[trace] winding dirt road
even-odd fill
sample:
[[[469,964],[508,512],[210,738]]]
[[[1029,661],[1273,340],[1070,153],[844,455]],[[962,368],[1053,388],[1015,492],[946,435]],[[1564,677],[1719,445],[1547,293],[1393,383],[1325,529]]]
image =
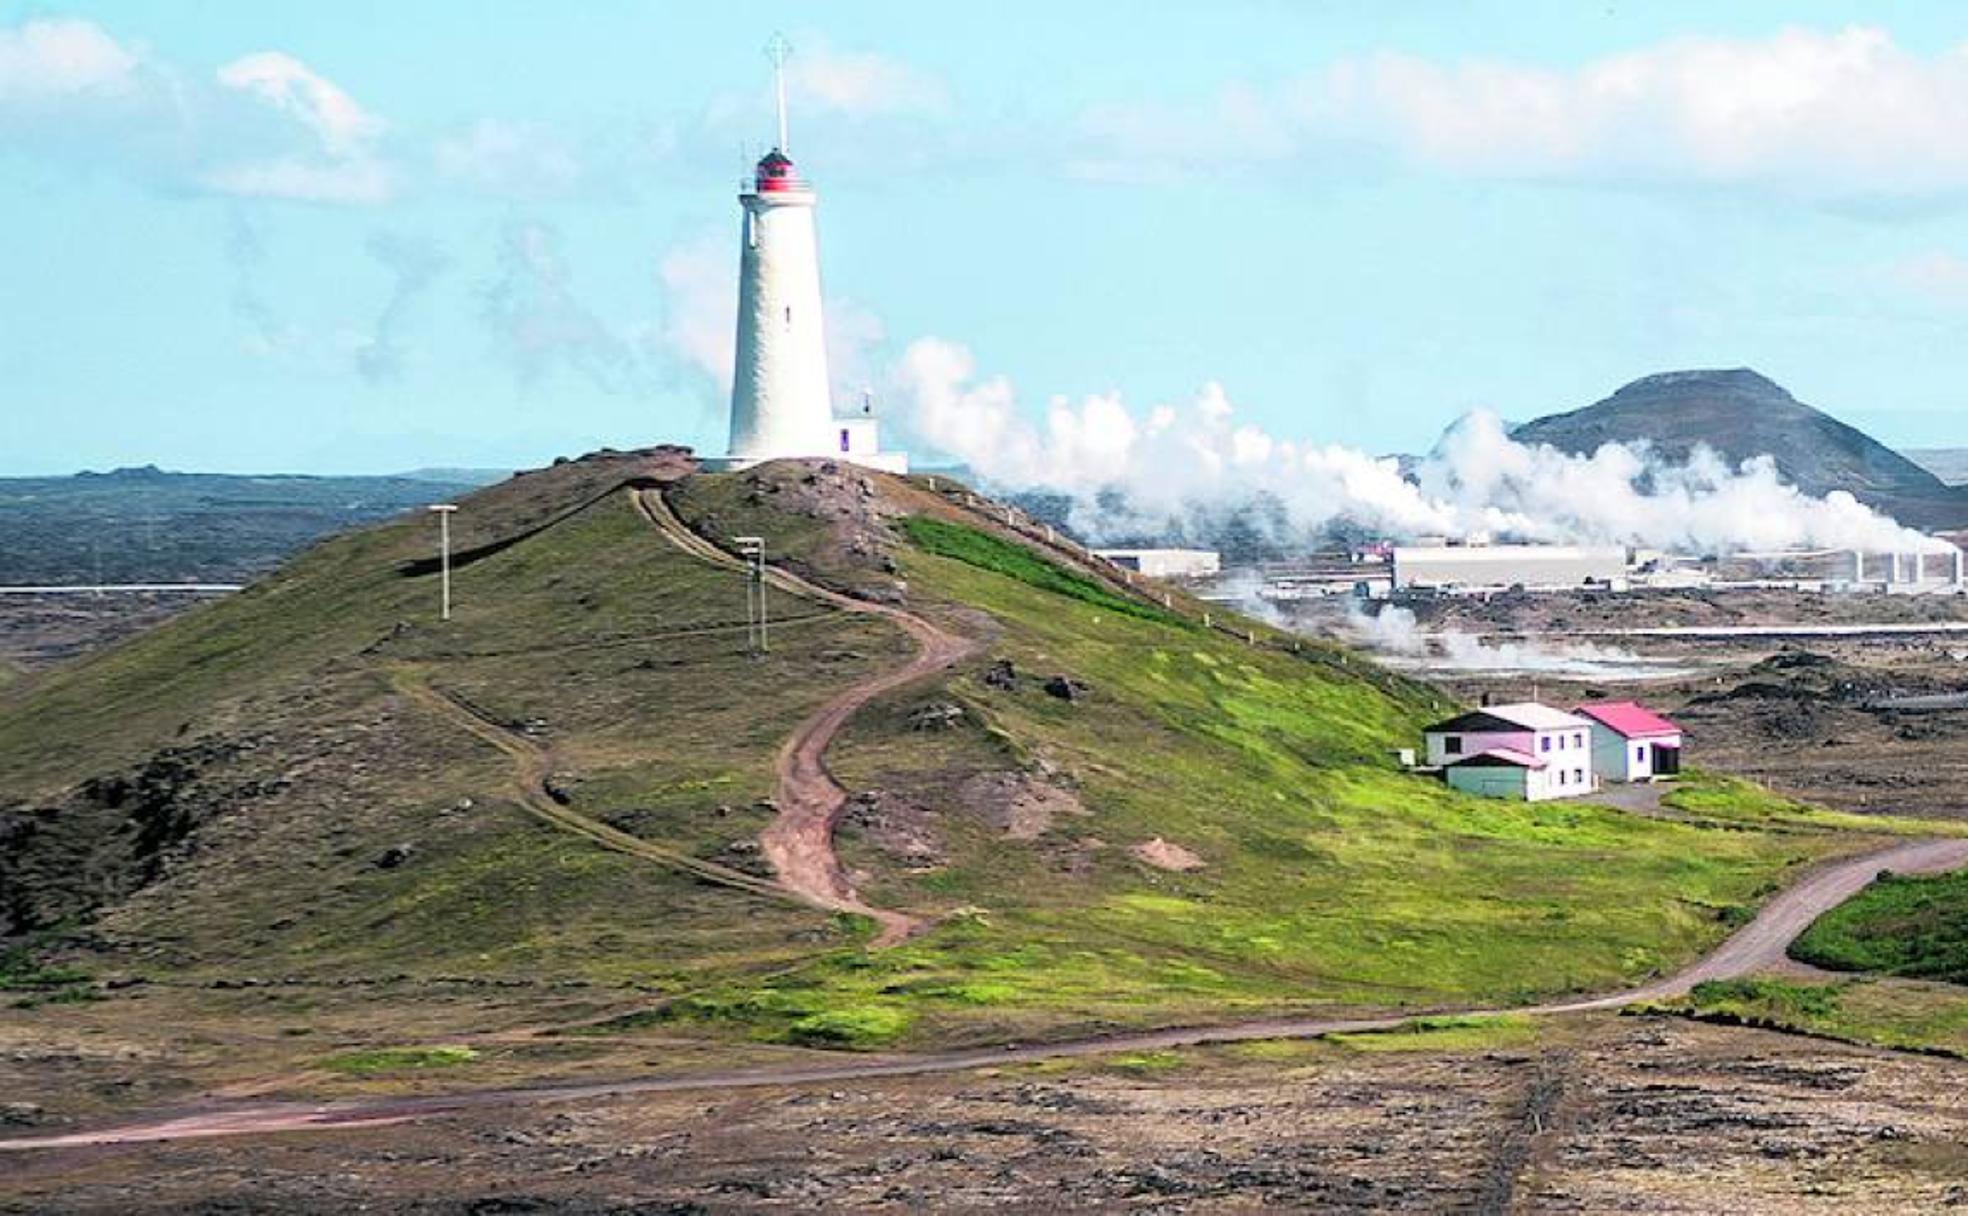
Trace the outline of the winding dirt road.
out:
[[[362,1101],[249,1103],[163,1113],[115,1126],[0,1141],[0,1151],[68,1148],[385,1125],[519,1103],[568,1102],[645,1094],[793,1086],[953,1072],[1046,1060],[1268,1039],[1292,1038],[1393,1029],[1421,1011],[1353,1019],[1280,1018],[1117,1034],[1046,1044],[874,1058],[863,1057],[807,1066],[779,1066],[698,1074]],[[1670,978],[1619,993],[1527,1007],[1438,1011],[1479,1017],[1511,1013],[1548,1016],[1617,1008],[1628,1003],[1681,995],[1698,982],[1749,975],[1782,964],[1788,945],[1815,918],[1862,889],[1882,868],[1901,873],[1930,873],[1968,867],[1968,839],[1914,841],[1822,866],[1768,903],[1757,918],[1708,955]]]
[[[818,907],[870,916],[880,927],[871,944],[875,947],[894,945],[921,931],[927,922],[902,912],[871,907],[860,898],[834,851],[833,834],[848,793],[825,768],[824,753],[851,717],[871,700],[954,665],[974,653],[980,644],[950,633],[916,615],[895,607],[861,600],[821,587],[778,567],[768,567],[768,579],[783,590],[854,613],[881,617],[906,630],[918,645],[918,654],[905,665],[850,686],[815,710],[783,744],[776,759],[776,817],[760,835],[762,850],[782,885]],[[708,562],[742,571],[744,563],[707,541],[676,516],[658,490],[635,491],[637,509],[677,547]]]

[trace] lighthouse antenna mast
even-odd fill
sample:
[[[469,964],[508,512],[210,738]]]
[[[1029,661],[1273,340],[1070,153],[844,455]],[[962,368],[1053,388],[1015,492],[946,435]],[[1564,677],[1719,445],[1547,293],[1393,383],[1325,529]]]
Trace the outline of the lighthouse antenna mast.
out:
[[[765,54],[774,67],[778,133],[778,149],[784,155],[790,155],[787,121],[787,111],[784,66],[792,51],[792,47],[782,33],[775,33],[765,48]]]

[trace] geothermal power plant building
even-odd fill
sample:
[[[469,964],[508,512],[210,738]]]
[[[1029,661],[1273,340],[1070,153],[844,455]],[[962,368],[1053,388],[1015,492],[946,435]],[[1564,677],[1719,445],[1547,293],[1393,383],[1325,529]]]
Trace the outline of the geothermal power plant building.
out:
[[[1440,546],[1395,546],[1392,556],[1392,579],[1395,590],[1478,590],[1520,587],[1527,589],[1566,589],[1591,585],[1624,588],[1627,576],[1627,553],[1622,547],[1519,545],[1444,545]]]

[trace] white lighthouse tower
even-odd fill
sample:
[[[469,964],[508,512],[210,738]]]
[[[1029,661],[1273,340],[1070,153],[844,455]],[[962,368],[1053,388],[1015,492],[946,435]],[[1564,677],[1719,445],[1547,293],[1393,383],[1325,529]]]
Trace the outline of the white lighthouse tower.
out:
[[[810,183],[798,176],[788,151],[784,72],[787,45],[776,37],[770,51],[775,67],[778,127],[778,144],[759,161],[753,177],[741,186],[743,217],[735,368],[733,380],[729,457],[719,466],[736,469],[771,459],[828,457],[906,473],[907,453],[879,451],[877,423],[868,405],[850,417],[835,417],[830,392],[814,212],[817,196]]]

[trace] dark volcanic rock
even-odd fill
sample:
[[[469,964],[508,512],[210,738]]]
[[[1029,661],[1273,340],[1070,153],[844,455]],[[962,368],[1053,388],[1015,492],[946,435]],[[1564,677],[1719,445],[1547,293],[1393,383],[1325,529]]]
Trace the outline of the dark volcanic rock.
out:
[[[1076,702],[1084,699],[1090,690],[1087,684],[1063,675],[1053,675],[1043,686],[1046,693],[1056,698],[1069,702]]]

